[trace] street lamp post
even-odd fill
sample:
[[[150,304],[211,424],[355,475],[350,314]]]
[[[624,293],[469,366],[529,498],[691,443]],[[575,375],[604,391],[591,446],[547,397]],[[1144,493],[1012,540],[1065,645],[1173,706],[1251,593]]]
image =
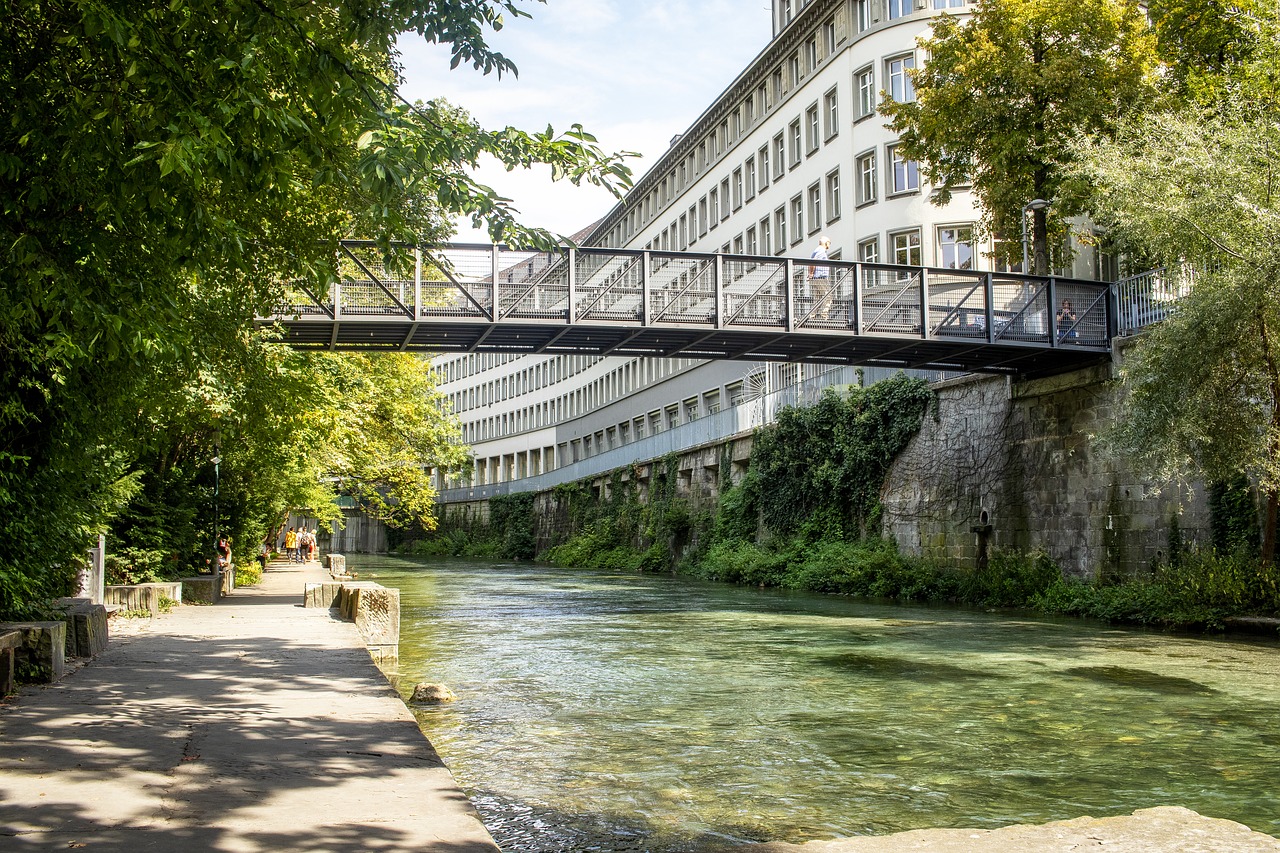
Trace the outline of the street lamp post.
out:
[[[1021,216],[1022,265],[1022,272],[1025,274],[1029,273],[1029,250],[1027,226],[1027,212],[1041,210],[1049,207],[1051,202],[1038,198],[1032,200],[1023,206]]]

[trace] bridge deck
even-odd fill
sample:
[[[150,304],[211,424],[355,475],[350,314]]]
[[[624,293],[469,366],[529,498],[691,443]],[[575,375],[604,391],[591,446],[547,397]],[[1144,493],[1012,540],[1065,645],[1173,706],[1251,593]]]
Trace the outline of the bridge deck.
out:
[[[318,349],[575,354],[817,362],[963,371],[1012,372],[1033,375],[1061,372],[1108,358],[1115,325],[1111,285],[1055,277],[830,261],[817,265],[794,259],[601,249],[569,249],[548,253],[520,253],[493,246],[453,246],[432,253],[413,250],[386,259],[364,243],[344,244],[347,277],[319,298],[299,285],[264,323],[280,323],[291,346]]]

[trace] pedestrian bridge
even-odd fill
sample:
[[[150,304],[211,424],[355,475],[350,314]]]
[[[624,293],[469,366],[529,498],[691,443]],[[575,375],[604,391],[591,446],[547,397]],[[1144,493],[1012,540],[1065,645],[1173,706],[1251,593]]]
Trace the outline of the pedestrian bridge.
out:
[[[257,322],[282,326],[286,342],[299,349],[570,354],[802,362],[1042,375],[1062,372],[1110,358],[1111,338],[1117,333],[1115,289],[1108,283],[1010,273],[829,261],[812,270],[808,259],[595,248],[567,248],[546,252],[522,252],[491,245],[450,245],[435,249],[398,247],[389,256],[365,242],[347,241],[340,246],[342,278],[323,293],[299,284],[289,287],[275,312]]]

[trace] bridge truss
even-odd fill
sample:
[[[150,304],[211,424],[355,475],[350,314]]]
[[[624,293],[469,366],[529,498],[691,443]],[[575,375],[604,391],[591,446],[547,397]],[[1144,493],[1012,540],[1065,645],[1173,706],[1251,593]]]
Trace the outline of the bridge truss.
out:
[[[739,255],[587,248],[525,253],[490,245],[451,245],[435,249],[401,248],[386,256],[369,243],[350,241],[341,245],[343,277],[321,292],[298,283],[290,287],[274,313],[258,322],[282,326],[287,343],[302,349],[571,354],[856,364],[951,371],[1007,372],[1033,376],[1066,371],[1108,358],[1116,327],[1113,288],[1106,283],[1008,273],[827,261],[813,268],[809,260]],[[1059,313],[1065,299],[1072,313]]]

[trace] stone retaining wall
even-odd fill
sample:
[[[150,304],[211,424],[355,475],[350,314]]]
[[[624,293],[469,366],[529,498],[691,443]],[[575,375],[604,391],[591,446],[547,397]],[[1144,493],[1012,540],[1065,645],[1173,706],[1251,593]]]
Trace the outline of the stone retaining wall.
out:
[[[384,587],[374,582],[360,581],[305,583],[302,605],[306,608],[323,608],[336,609],[343,620],[354,622],[375,662],[379,664],[393,662],[398,659],[400,620],[399,589]]]
[[[165,582],[128,585],[114,585],[106,586],[104,592],[104,605],[117,606],[128,611],[147,611],[153,616],[159,615],[161,597],[174,602],[181,602],[183,593],[181,582]]]

